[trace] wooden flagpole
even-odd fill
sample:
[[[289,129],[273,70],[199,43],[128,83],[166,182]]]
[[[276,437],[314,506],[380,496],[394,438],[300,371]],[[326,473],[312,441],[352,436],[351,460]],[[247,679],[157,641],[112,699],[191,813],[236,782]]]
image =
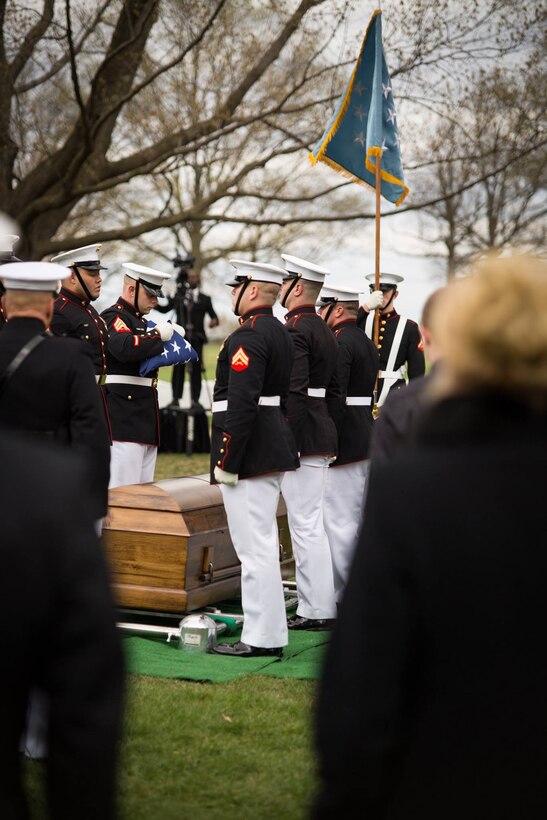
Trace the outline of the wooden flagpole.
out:
[[[376,198],[375,223],[375,290],[379,290],[380,276],[380,214],[381,192],[381,156],[376,156],[375,177],[376,186],[375,187]],[[378,344],[380,309],[376,308],[374,317],[373,340],[376,348]],[[375,385],[373,403],[373,415],[375,419],[378,416],[379,410],[377,403],[378,376],[377,376]]]

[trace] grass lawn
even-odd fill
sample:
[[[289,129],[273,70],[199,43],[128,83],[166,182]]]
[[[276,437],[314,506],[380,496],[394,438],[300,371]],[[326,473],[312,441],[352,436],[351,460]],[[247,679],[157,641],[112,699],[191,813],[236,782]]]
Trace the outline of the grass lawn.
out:
[[[313,780],[309,718],[314,686],[308,681],[272,680],[250,676],[245,679],[226,684],[215,685],[137,677],[130,679],[130,699],[123,755],[122,798],[122,820],[229,820],[280,820],[300,820],[306,817]]]
[[[230,683],[218,684],[197,683],[131,675],[128,679],[128,698],[122,753],[120,792],[120,820],[305,820],[315,785],[311,729],[312,708],[316,683],[308,681],[249,676]],[[209,472],[209,454],[192,455],[159,453],[155,479]],[[27,761],[27,776],[33,811],[32,820],[44,820],[41,763]]]
[[[205,368],[205,373],[204,378],[214,381],[216,369],[216,360],[221,346],[221,342],[209,342],[204,346],[203,353],[203,364]],[[159,369],[159,378],[170,382],[172,377],[172,367],[163,367]],[[188,375],[186,375],[184,379],[188,379]]]

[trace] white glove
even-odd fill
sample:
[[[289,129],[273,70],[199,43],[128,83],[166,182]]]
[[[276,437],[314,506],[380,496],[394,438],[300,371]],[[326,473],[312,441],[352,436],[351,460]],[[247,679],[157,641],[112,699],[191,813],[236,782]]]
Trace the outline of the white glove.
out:
[[[369,311],[374,310],[381,306],[383,299],[384,294],[379,290],[371,293],[365,298],[363,304]]]
[[[173,323],[172,326],[177,333],[184,338],[185,336],[185,331],[184,327],[176,323]]]
[[[238,474],[234,474],[223,470],[217,466],[215,466],[214,471],[214,477],[217,482],[230,486],[235,486],[238,482]]]
[[[162,341],[169,341],[172,337],[174,330],[174,328],[172,324],[168,322],[162,322],[157,324],[155,328],[159,333]]]

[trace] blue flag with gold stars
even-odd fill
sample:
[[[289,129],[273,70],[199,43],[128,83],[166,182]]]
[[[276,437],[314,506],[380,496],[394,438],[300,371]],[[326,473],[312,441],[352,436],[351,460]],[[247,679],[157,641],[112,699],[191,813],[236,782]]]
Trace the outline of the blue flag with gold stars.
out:
[[[380,10],[376,10],[368,25],[359,56],[345,91],[323,135],[309,155],[312,164],[321,161],[358,183],[376,189],[376,157],[381,156],[381,195],[398,206],[405,198],[409,190],[404,181],[395,108],[390,77],[384,55],[382,41],[382,18]]]
[[[141,377],[145,377],[151,372],[160,367],[165,366],[189,363],[198,361],[198,354],[186,339],[175,329],[173,335],[169,341],[164,342],[164,348],[162,353],[148,358],[141,362],[139,371]],[[155,327],[155,323],[149,320],[147,324],[148,329]]]

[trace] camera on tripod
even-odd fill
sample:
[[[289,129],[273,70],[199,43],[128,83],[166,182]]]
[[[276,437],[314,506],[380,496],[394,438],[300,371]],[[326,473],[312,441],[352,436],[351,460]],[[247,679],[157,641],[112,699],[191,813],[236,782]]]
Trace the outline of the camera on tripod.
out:
[[[177,271],[177,283],[178,287],[187,285],[188,272],[193,269],[195,262],[195,257],[191,255],[187,255],[186,257],[182,257],[178,253],[172,261],[174,266]]]

